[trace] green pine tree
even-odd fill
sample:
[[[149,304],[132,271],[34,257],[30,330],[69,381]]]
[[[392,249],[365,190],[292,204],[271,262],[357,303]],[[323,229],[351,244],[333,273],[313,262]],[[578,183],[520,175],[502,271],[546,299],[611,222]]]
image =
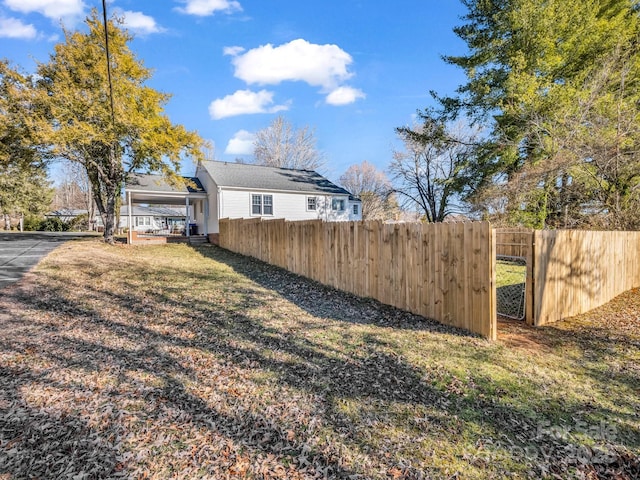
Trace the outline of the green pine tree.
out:
[[[15,164],[0,166],[0,214],[3,218],[5,230],[11,230],[11,217],[28,215],[39,216],[45,213],[49,208],[53,194],[53,190],[47,178],[46,171],[42,168],[31,168],[20,165]]]
[[[579,225],[596,219],[606,228],[629,228],[635,225],[634,200],[638,194],[638,150],[640,139],[638,128],[640,92],[639,33],[638,0],[462,0],[468,9],[464,24],[454,30],[469,46],[467,55],[445,57],[445,61],[463,68],[468,78],[455,97],[442,99],[445,110],[453,116],[468,113],[474,122],[490,126],[487,140],[475,151],[473,174],[466,180],[473,186],[474,200],[490,205],[493,198],[507,199],[507,214],[511,222],[540,227],[566,225],[569,216]]]

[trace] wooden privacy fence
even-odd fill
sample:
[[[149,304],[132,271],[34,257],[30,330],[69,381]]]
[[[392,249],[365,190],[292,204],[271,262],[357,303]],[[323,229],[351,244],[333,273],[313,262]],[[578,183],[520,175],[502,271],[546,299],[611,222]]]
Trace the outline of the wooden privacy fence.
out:
[[[533,243],[534,253],[533,267],[534,271],[534,325],[542,325],[585,312],[604,304],[623,292],[640,286],[640,232],[588,231],[564,230],[552,231],[534,231]]]
[[[640,286],[640,232],[558,230],[498,229],[496,233],[496,251],[497,255],[522,256],[527,260],[527,296],[526,319],[529,324],[543,325],[586,312],[604,304],[623,292]]]
[[[532,237],[534,230],[527,228],[496,228],[496,254],[504,256],[520,257],[529,259],[533,252],[532,249],[533,242]]]
[[[327,285],[364,297],[368,297],[446,324],[466,329],[492,339],[496,338],[495,259],[495,233],[488,222],[425,224],[384,224],[378,221],[346,222],[222,219],[220,223],[220,247],[256,258]]]

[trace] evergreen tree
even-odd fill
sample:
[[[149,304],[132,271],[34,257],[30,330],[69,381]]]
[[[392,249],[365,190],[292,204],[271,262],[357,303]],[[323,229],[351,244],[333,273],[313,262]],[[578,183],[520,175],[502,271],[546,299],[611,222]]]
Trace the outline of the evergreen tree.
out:
[[[52,192],[47,178],[44,151],[38,148],[34,136],[34,131],[30,125],[31,119],[35,113],[35,107],[28,94],[31,86],[28,77],[13,68],[5,61],[0,61],[0,213],[3,223],[3,228],[7,230],[11,229],[11,217],[27,214],[39,215],[48,209]]]
[[[3,218],[5,230],[11,230],[11,216],[17,216],[29,215],[40,216],[48,210],[54,192],[43,168],[35,168],[17,164],[0,165],[0,214]]]
[[[0,167],[7,167],[11,165],[19,165],[25,168],[37,168],[44,167],[44,150],[38,148],[34,130],[32,126],[32,119],[36,114],[36,108],[30,95],[31,83],[28,77],[10,66],[8,62],[0,60]]]
[[[638,192],[638,150],[640,138],[636,129],[640,97],[639,26],[637,0],[462,0],[468,9],[464,25],[454,30],[469,46],[468,55],[444,57],[446,61],[465,69],[469,81],[458,89],[458,97],[441,99],[446,112],[453,116],[466,112],[474,122],[490,125],[490,133],[475,155],[473,173],[467,180],[473,187],[474,199],[487,206],[497,199],[508,205],[506,213],[510,221],[539,227],[566,225],[569,211],[578,224],[591,221],[594,211],[607,228],[628,228],[634,224],[628,208],[633,208],[633,197]]]

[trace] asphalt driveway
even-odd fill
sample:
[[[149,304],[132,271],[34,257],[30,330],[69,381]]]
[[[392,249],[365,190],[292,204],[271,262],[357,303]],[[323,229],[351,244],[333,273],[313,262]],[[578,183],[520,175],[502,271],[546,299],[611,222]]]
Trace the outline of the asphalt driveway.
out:
[[[95,238],[95,234],[91,233],[43,232],[27,232],[23,233],[5,232],[0,232],[0,290],[6,286],[17,281],[34,266],[48,253],[67,241],[85,238]]]

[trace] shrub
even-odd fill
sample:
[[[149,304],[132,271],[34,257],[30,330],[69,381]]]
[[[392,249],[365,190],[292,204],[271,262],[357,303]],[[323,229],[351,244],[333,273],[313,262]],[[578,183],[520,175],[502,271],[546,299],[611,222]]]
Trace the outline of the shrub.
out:
[[[71,219],[68,223],[68,230],[73,231],[85,231],[89,230],[89,223],[88,214],[81,214]]]
[[[69,230],[69,225],[65,222],[58,218],[47,218],[40,223],[38,230],[42,231],[51,232],[63,232]]]
[[[23,227],[24,231],[35,231],[40,229],[40,225],[43,221],[43,217],[36,215],[26,215],[24,218]]]

